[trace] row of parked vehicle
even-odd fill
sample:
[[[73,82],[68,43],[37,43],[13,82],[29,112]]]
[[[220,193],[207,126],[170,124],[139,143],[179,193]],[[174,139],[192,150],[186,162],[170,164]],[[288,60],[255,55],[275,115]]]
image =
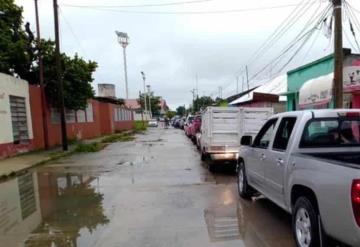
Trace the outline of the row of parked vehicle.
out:
[[[209,107],[200,115],[193,117],[191,121],[186,121],[184,129],[186,134],[196,143],[200,151],[202,160],[211,161],[223,161],[217,165],[229,163],[226,161],[237,161],[238,187],[239,195],[243,198],[248,199],[260,193],[292,215],[292,225],[294,237],[297,247],[330,246],[360,246],[360,110],[339,109],[335,110],[311,110],[292,112],[287,112],[273,115],[272,110],[267,108],[225,108]]]

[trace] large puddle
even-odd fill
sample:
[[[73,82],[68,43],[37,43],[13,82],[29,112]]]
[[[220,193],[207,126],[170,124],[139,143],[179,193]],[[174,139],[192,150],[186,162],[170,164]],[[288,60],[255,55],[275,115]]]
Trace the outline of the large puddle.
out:
[[[62,174],[43,172],[36,172],[23,175],[7,181],[0,184],[0,246],[76,246],[79,238],[89,239],[91,235],[103,226],[108,225],[109,219],[105,214],[103,208],[103,194],[100,193],[97,184],[98,177],[72,174],[68,173]]]

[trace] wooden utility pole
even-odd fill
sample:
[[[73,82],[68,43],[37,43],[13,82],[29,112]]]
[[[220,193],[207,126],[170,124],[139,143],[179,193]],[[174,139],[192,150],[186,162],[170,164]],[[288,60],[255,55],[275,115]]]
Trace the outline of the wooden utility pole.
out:
[[[332,0],[334,8],[334,17],[335,25],[334,23],[335,28],[334,33],[334,77],[333,90],[333,94],[335,101],[335,108],[343,108],[343,49],[342,26],[342,0]]]
[[[60,40],[59,31],[58,9],[58,7],[57,0],[53,0],[54,14],[55,36],[55,42],[56,46],[55,51],[56,73],[58,84],[59,91],[60,105],[59,109],[60,113],[61,125],[62,141],[62,145],[63,151],[68,151],[67,132],[66,128],[65,109],[64,99],[63,84],[62,75],[61,71],[60,50],[60,43],[59,38]]]
[[[41,92],[42,112],[43,127],[44,137],[44,144],[45,150],[49,148],[48,140],[48,136],[47,115],[48,117],[47,110],[47,103],[45,94],[44,81],[43,59],[42,54],[41,38],[40,31],[39,15],[38,8],[38,0],[35,0],[35,15],[36,19],[37,39],[38,54],[39,72],[39,80]]]
[[[239,76],[236,76],[236,84],[237,82],[236,87],[236,92],[238,95],[239,91]]]
[[[249,82],[248,71],[248,67],[246,66],[245,70],[246,68],[246,76],[247,86],[247,90],[249,90]]]

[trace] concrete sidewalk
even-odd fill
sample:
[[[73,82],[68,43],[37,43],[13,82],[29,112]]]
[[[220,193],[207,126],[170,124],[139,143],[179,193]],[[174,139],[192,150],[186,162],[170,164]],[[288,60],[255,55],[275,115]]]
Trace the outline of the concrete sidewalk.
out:
[[[76,143],[68,146],[69,151],[63,152],[60,146],[54,149],[41,151],[37,151],[26,153],[0,160],[0,180],[5,179],[9,176],[17,175],[33,167],[52,161],[68,156],[74,153],[76,147],[78,143]],[[108,135],[90,139],[82,140],[82,143],[89,144],[97,142],[101,142],[105,138],[112,135]],[[132,131],[125,131],[122,133],[132,133]]]
[[[72,154],[75,147],[73,144],[72,146],[69,146],[69,151],[61,152],[60,148],[53,149],[48,151],[38,151],[27,153],[1,160],[0,161],[0,179],[5,178],[10,175],[15,175],[20,173],[30,168],[50,161],[59,158]]]

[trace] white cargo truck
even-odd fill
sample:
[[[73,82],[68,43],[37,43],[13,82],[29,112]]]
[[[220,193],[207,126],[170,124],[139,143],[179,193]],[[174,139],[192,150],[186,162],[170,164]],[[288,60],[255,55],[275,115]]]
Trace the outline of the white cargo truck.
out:
[[[236,107],[209,107],[203,112],[202,119],[200,143],[201,159],[211,161],[237,161],[241,137],[244,135],[248,135],[255,136],[263,125],[273,114],[273,108],[254,108],[246,107],[248,108]]]

